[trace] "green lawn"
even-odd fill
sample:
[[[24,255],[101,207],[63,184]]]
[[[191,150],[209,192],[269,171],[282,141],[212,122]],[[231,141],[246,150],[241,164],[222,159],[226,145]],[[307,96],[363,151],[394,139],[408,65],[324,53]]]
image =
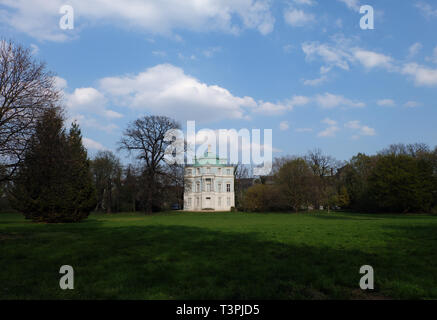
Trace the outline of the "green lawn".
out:
[[[27,221],[17,214],[0,214],[0,299],[311,299],[412,298],[437,299],[437,216],[415,215],[365,215],[341,213],[297,214],[193,213],[169,213],[149,216],[138,214],[93,215],[84,222],[76,224],[38,224]],[[359,289],[359,268],[363,265],[372,265],[375,272],[375,290],[371,293],[365,293]],[[73,265],[75,272],[75,289],[62,291],[59,287],[60,265]]]

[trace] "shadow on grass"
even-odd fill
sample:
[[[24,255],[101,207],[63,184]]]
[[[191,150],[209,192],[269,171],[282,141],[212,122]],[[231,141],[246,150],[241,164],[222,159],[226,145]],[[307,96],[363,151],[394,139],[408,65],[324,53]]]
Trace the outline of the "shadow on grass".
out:
[[[100,227],[100,222],[94,219],[78,224],[30,226],[27,239],[4,239],[1,243],[0,261],[7,261],[0,274],[0,299],[206,299],[284,299],[369,298],[373,295],[356,295],[360,278],[359,269],[362,265],[372,265],[376,271],[375,295],[399,298],[410,298],[437,297],[434,284],[421,279],[425,272],[434,271],[432,277],[436,274],[435,266],[427,267],[412,260],[398,259],[398,252],[376,249],[372,251],[344,250],[267,241],[257,233],[229,233],[194,227],[157,225],[149,226],[110,226]],[[75,289],[70,291],[59,290],[59,267],[65,264],[73,266],[75,271]],[[17,234],[24,231],[18,227],[8,229],[9,233]],[[424,230],[412,229],[410,235],[416,235]],[[399,269],[409,272],[405,276]],[[408,246],[414,251],[414,243]]]

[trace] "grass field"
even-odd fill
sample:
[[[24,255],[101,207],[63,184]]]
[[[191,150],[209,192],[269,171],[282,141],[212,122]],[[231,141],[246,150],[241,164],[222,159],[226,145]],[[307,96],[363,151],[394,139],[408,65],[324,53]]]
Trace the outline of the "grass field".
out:
[[[286,214],[200,213],[169,213],[149,216],[138,214],[91,215],[86,221],[76,224],[38,224],[27,221],[17,214],[0,214],[0,299],[375,299],[390,298],[437,299],[437,216],[365,215],[342,213]],[[375,290],[370,293],[359,290],[359,268],[363,265],[372,265],[375,272]],[[75,290],[64,290],[59,289],[60,265],[72,265],[75,271]]]

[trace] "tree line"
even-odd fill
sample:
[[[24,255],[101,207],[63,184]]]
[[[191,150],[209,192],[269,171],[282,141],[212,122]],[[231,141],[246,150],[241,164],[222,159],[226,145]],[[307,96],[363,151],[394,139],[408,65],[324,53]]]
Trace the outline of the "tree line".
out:
[[[285,211],[292,210],[296,212],[304,210],[321,209],[327,210],[340,208],[362,212],[429,213],[437,213],[437,146],[433,150],[425,144],[394,144],[374,155],[367,155],[359,153],[347,162],[341,162],[328,155],[324,155],[321,150],[312,151],[302,157],[284,157],[275,159],[273,174],[270,179],[260,178],[255,185],[247,189],[239,204],[239,209],[246,211]]]

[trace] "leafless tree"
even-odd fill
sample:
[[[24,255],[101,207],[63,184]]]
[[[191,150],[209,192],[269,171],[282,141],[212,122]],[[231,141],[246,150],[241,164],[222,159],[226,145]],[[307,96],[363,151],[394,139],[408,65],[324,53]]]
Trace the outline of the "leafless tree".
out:
[[[320,149],[316,149],[308,152],[305,158],[311,168],[315,176],[323,177],[333,175],[336,171],[341,165],[341,163],[331,156],[323,154],[323,153]]]
[[[143,173],[144,183],[142,187],[144,188],[144,205],[147,213],[151,213],[153,208],[154,201],[154,197],[160,198],[159,177],[167,173],[162,169],[165,164],[164,158],[166,154],[166,149],[173,142],[165,140],[167,131],[181,128],[179,124],[170,118],[163,116],[145,116],[136,120],[129,124],[127,129],[124,131],[123,136],[119,143],[119,149],[135,154],[137,158],[144,162],[144,169]]]
[[[288,162],[289,162],[298,158],[299,157],[288,155],[284,156],[274,158],[272,165],[272,174],[274,175],[278,173],[282,166]]]
[[[430,153],[430,148],[427,144],[421,143],[416,143],[412,144],[393,144],[379,152],[380,155],[409,155],[413,157],[418,157],[422,155]]]
[[[21,160],[27,147],[30,137],[34,131],[36,120],[42,113],[45,109],[57,104],[60,98],[60,92],[55,86],[53,74],[47,71],[44,63],[35,61],[31,56],[30,50],[20,45],[15,44],[11,41],[0,40],[0,164],[6,169],[4,174],[0,177],[0,181],[5,181],[10,179]]]
[[[327,203],[327,199],[329,199],[329,192],[332,188],[333,178],[337,171],[342,165],[342,162],[338,161],[333,157],[329,155],[324,154],[320,149],[316,149],[308,152],[305,158],[306,161],[309,165],[314,175],[312,193],[312,202],[314,206],[318,209],[321,203]]]

